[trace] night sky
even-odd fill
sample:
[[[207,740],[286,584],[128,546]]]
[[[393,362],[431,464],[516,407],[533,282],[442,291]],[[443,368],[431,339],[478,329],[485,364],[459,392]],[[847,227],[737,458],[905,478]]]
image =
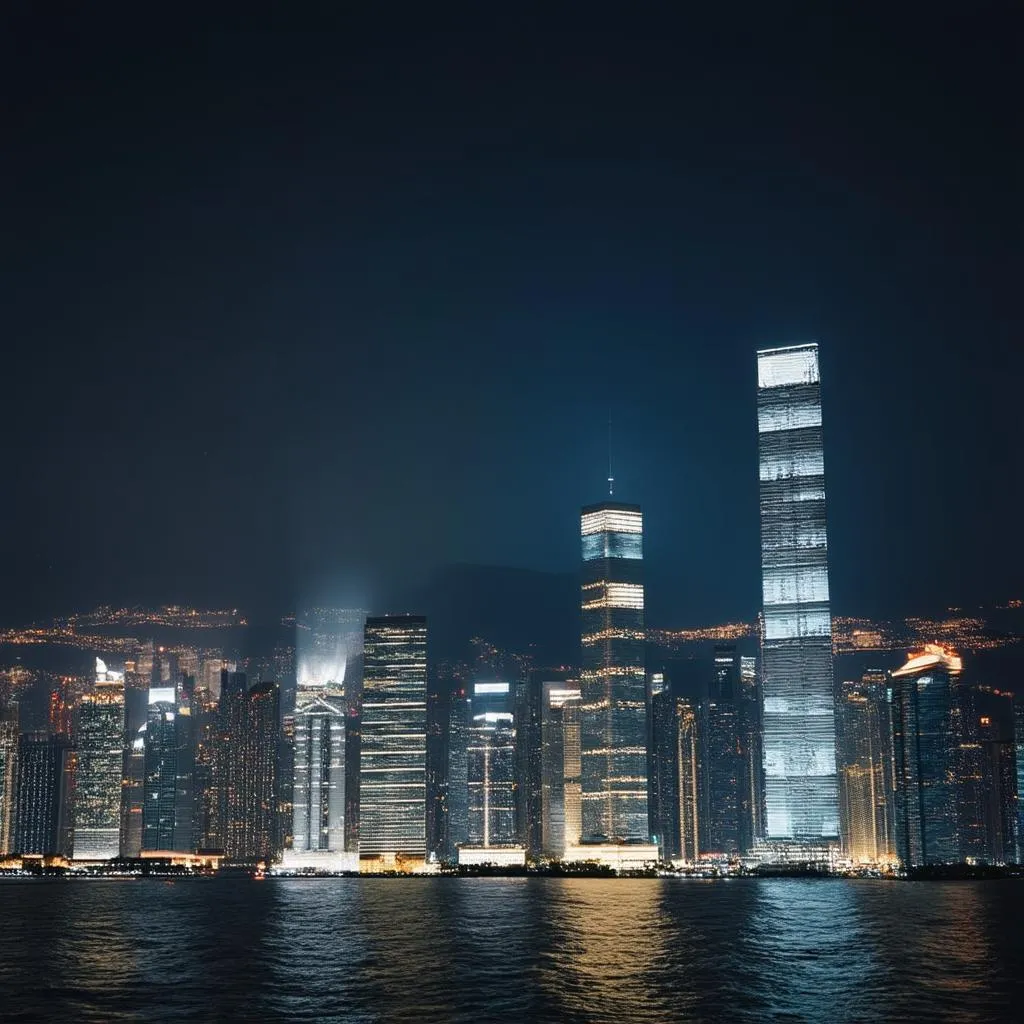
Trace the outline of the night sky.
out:
[[[374,23],[307,15],[297,23],[195,24],[81,16],[53,22],[25,4],[3,16],[5,226],[2,551],[4,624],[104,602],[183,601],[290,606],[312,597],[361,598],[386,611],[387,595],[443,565],[464,562],[568,571],[576,567],[578,506],[604,496],[609,413],[617,496],[645,506],[651,623],[680,626],[753,615],[759,604],[755,349],[815,339],[821,344],[833,607],[840,614],[923,611],[1024,595],[1022,406],[1019,20],[1009,4],[889,5],[838,15],[832,5],[660,20],[621,7],[606,21],[581,4],[571,17],[482,4],[473,23],[435,9],[407,20],[398,7]]]

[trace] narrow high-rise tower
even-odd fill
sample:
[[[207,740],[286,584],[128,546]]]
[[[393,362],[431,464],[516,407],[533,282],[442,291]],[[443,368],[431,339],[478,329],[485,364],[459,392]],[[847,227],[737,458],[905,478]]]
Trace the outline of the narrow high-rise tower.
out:
[[[760,504],[764,622],[763,645],[763,713],[766,802],[766,838],[770,844],[798,844],[821,849],[835,843],[839,835],[832,657],[832,634],[829,598],[820,381],[816,343],[759,351],[757,355]]]
[[[102,660],[96,658],[96,689],[82,696],[79,709],[73,826],[73,855],[75,859],[109,859],[117,857],[119,852],[120,820],[125,739],[125,705],[123,673],[110,671]]]
[[[582,813],[582,841],[587,842],[632,840],[645,842],[649,839],[647,762],[646,689],[644,658],[644,589],[642,577],[643,516],[638,505],[607,501],[581,509],[582,584],[581,597],[581,704],[580,708]]]
[[[427,621],[423,616],[368,617],[365,627],[364,683],[361,725],[359,855],[390,860],[423,861],[426,855],[426,749]]]

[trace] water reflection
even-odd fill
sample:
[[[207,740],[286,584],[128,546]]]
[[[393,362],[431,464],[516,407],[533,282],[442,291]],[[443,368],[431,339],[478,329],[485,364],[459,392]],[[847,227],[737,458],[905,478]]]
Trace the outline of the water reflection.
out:
[[[882,1021],[895,1020],[970,1021],[1009,1019],[1024,977],[1024,945],[1019,938],[1024,902],[1024,883],[909,883],[771,880],[432,879],[222,880],[115,882],[0,882],[0,1018],[14,1020],[61,1019],[80,1021],[173,1020],[514,1021]]]
[[[538,879],[549,931],[544,944],[539,950],[538,977],[546,1006],[556,1011],[546,1019],[660,1021],[679,1019],[673,996],[662,984],[677,952],[667,947],[660,914],[662,882],[652,880]]]

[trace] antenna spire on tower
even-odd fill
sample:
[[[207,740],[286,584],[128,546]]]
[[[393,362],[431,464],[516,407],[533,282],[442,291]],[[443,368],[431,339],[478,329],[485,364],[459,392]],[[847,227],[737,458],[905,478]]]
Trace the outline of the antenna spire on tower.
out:
[[[609,414],[608,425],[608,492],[610,497],[613,496],[614,480],[612,469],[612,426],[611,417]]]

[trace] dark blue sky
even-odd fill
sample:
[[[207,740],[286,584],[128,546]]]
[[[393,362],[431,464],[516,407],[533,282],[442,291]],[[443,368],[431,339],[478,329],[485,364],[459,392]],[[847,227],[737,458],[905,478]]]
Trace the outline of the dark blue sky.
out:
[[[283,604],[358,583],[377,602],[434,567],[463,561],[568,571],[577,559],[577,506],[603,496],[607,413],[612,412],[617,495],[645,505],[653,623],[684,624],[752,614],[759,602],[754,350],[814,338],[821,343],[834,607],[840,613],[917,610],[1024,594],[1021,522],[1021,171],[1015,44],[1021,26],[1009,3],[836,13],[835,9],[652,19],[626,14],[521,20],[518,11],[487,8],[478,21],[317,19],[241,27],[43,19],[37,12],[5,14],[3,65],[11,106],[3,171],[9,271],[5,276],[4,499],[0,506],[6,620],[93,601],[182,600]]]

